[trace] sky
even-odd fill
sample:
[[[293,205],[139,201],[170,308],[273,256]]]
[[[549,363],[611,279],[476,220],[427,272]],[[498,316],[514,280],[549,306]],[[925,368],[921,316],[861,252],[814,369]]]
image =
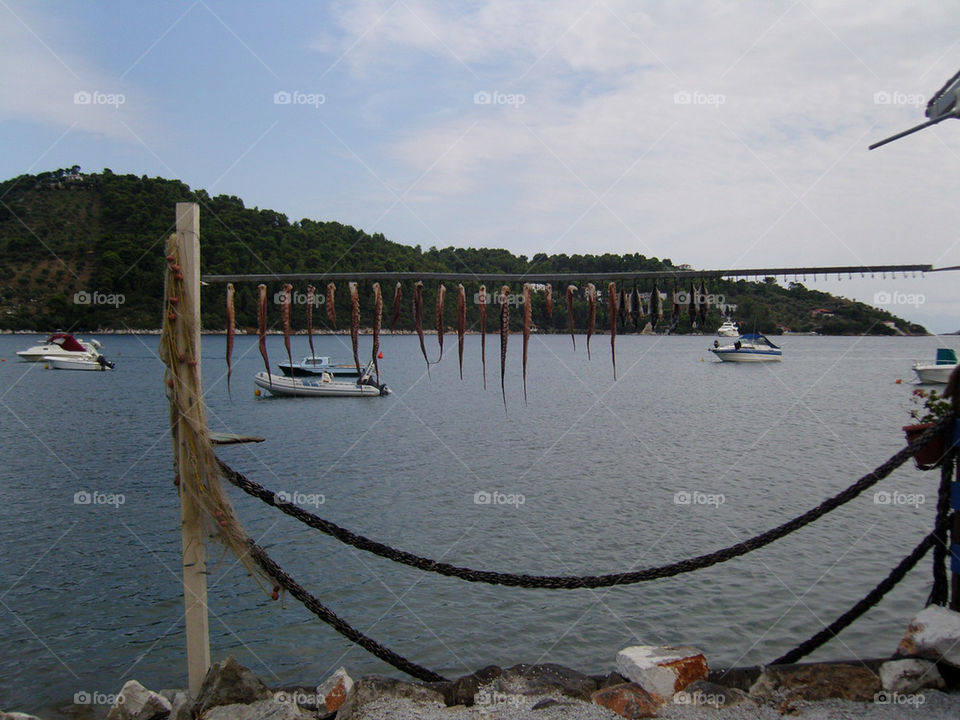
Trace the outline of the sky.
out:
[[[408,245],[505,248],[531,258],[535,253],[637,253],[703,268],[905,264],[960,265],[960,124],[951,120],[871,152],[867,145],[923,121],[926,101],[960,68],[960,20],[951,2],[862,1],[642,2],[624,0],[440,2],[417,0],[338,2],[0,2],[0,178],[69,167],[181,179],[193,188],[241,197],[249,207],[273,208],[291,217],[339,221]],[[882,307],[939,333],[960,330],[956,272],[915,277],[809,280],[804,284]]]

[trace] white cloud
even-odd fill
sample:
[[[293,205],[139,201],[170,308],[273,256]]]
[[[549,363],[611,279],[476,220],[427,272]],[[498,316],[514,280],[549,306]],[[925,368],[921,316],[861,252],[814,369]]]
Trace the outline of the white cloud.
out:
[[[133,87],[108,73],[100,71],[79,54],[67,50],[69,32],[55,21],[22,8],[5,6],[0,12],[4,17],[0,25],[0,120],[16,119],[64,129],[70,128],[124,141],[134,141],[124,125],[138,125],[145,114],[145,99]]]

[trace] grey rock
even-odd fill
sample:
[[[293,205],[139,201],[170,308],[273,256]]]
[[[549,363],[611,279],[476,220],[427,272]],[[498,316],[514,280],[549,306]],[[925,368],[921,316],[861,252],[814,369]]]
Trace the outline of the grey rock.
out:
[[[117,697],[116,701],[107,714],[107,720],[162,720],[170,715],[171,705],[169,700],[160,694],[149,690],[135,680],[129,680],[123,687]]]
[[[7,713],[0,710],[0,720],[42,720],[35,716],[24,713],[14,712]]]
[[[315,717],[314,713],[301,709],[294,702],[278,702],[272,699],[258,701],[248,704],[232,704],[213,707],[200,716],[201,720],[309,720]]]
[[[695,707],[712,707],[716,709],[736,706],[745,702],[755,704],[746,693],[741,690],[716,684],[702,679],[693,683],[683,690],[675,694],[673,698],[673,703]]]
[[[881,688],[880,681],[876,674],[866,667],[841,664],[812,664],[803,666],[773,667],[766,667],[750,690],[750,696],[756,698],[770,698],[781,692],[787,694],[790,700],[798,700],[816,701],[832,698],[863,702],[872,702]]]
[[[914,659],[891,660],[880,667],[880,679],[884,690],[905,695],[915,693],[919,690],[927,688],[943,689],[946,685],[935,663],[928,660]]]
[[[557,664],[548,663],[535,665],[519,664],[506,669],[489,683],[485,684],[485,688],[492,692],[510,695],[533,696],[559,693],[565,696],[589,702],[593,692],[597,690],[597,681],[592,677]]]
[[[355,681],[352,692],[337,713],[337,720],[348,720],[363,706],[376,701],[409,701],[442,707],[446,706],[444,694],[435,689],[427,686],[375,675],[361,677]]]
[[[193,698],[184,690],[175,691],[171,700],[171,707],[169,720],[192,720],[192,715],[191,711],[194,704]]]
[[[897,655],[917,655],[936,661],[942,661],[960,669],[960,613],[935,605],[930,605],[915,616],[911,621],[897,649]]]
[[[480,686],[488,684],[502,674],[502,668],[491,664],[469,675],[466,675],[449,682],[427,683],[426,686],[442,694],[447,706],[463,705],[468,707],[473,706],[475,702],[474,698]]]
[[[193,709],[194,714],[200,715],[211,708],[224,705],[248,704],[273,698],[273,694],[266,685],[249,670],[238,663],[233,657],[229,656],[223,661],[213,664],[209,669],[202,685]]]

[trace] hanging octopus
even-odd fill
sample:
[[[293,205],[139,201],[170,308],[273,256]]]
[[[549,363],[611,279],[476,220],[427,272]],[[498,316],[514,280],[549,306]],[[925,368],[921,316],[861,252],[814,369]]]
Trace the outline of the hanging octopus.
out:
[[[393,302],[393,315],[390,327],[391,332],[394,332],[400,315],[402,302],[402,283],[398,281],[396,284]]]
[[[480,320],[481,354],[483,381],[483,387],[486,391],[485,354],[486,317],[487,315],[487,295],[485,285],[480,285],[477,296],[477,300],[479,308]]]
[[[373,361],[378,385],[380,382],[379,367],[378,360],[380,341],[380,335],[382,319],[382,296],[380,282],[374,282],[372,287],[374,296],[373,344],[372,351],[372,360]]]
[[[423,285],[422,281],[417,281],[414,288],[413,311],[415,328],[419,338],[420,348],[427,366],[428,374],[430,365],[425,347],[424,334],[422,318],[423,296]]]
[[[358,345],[359,325],[360,317],[358,288],[356,282],[349,282],[348,286],[351,302],[351,314],[350,329],[353,355],[358,376],[362,374],[359,363]]]
[[[611,353],[614,381],[616,381],[616,363],[615,346],[618,309],[618,296],[615,282],[610,282],[608,286],[609,318],[610,331]],[[623,292],[621,289],[620,293],[622,296]]]
[[[258,345],[268,377],[268,383],[272,388],[272,377],[270,370],[266,346],[267,306],[267,286],[262,283],[258,285]]]
[[[529,283],[525,283],[522,288],[523,318],[523,336],[522,369],[523,379],[524,398],[525,406],[527,403],[527,390],[526,379],[529,341],[530,335],[532,315],[531,300],[531,287]]]
[[[576,348],[574,328],[574,293],[579,289],[575,286],[571,284],[567,286],[565,294],[568,329],[573,344],[574,352]]]
[[[235,292],[233,283],[227,284],[226,301],[226,315],[227,321],[226,344],[226,362],[228,369],[227,379],[228,395],[230,394],[230,385],[232,370],[232,353],[234,344],[235,324],[235,317],[234,298]]]
[[[509,331],[509,306],[508,299],[510,288],[505,284],[501,289],[499,298],[500,302],[500,321],[501,361],[501,386],[503,402],[505,411],[506,411],[505,389],[505,369],[507,346]]]
[[[308,340],[311,353],[311,358],[315,359],[315,353],[313,341],[313,334],[312,315],[315,298],[315,287],[312,285],[307,285],[307,292],[306,319],[307,324]]]
[[[597,295],[595,285],[588,282],[586,289],[586,296],[588,304],[588,320],[586,345],[587,345],[588,360],[591,359],[590,350],[590,342],[595,326]]]
[[[459,371],[461,382],[463,378],[463,360],[464,340],[466,325],[466,299],[464,285],[460,282],[457,287],[458,294],[457,297],[457,325],[458,345]]]
[[[441,283],[438,288],[436,302],[436,328],[439,347],[439,356],[436,363],[440,362],[442,358],[443,350],[444,326],[443,315],[446,291],[445,286]]]
[[[326,302],[326,313],[329,321],[333,329],[336,329],[335,293],[336,289],[336,285],[332,282],[330,282],[327,287]]]

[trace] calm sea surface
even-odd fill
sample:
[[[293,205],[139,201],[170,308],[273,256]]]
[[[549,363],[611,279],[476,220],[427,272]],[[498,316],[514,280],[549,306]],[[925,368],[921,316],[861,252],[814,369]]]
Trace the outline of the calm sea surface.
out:
[[[475,568],[541,574],[597,574],[653,566],[721,548],[788,520],[847,486],[903,447],[901,426],[909,422],[912,359],[932,358],[938,345],[960,348],[960,338],[782,338],[783,363],[751,366],[717,363],[706,350],[713,337],[618,337],[618,380],[612,381],[608,336],[595,337],[589,362],[583,337],[540,336],[531,339],[527,405],[522,398],[520,336],[509,339],[505,414],[499,387],[499,341],[488,337],[487,390],[483,390],[478,336],[467,337],[462,382],[458,372],[455,336],[447,336],[445,358],[426,375],[415,336],[384,337],[382,371],[394,394],[378,399],[257,399],[251,377],[261,368],[254,337],[238,337],[231,400],[226,392],[223,336],[204,339],[203,370],[212,429],[266,436],[264,444],[221,448],[224,460],[273,490],[300,494],[324,504],[307,508],[359,533],[412,552]],[[100,337],[114,373],[70,373],[17,362],[14,352],[34,344],[34,336],[0,336],[0,554],[0,709],[30,712],[69,703],[77,692],[112,694],[130,677],[152,688],[186,686],[178,508],[157,337]],[[418,663],[452,677],[492,664],[559,662],[591,673],[611,670],[616,650],[637,643],[691,643],[703,649],[714,667],[770,661],[827,624],[867,592],[930,530],[939,475],[904,466],[877,489],[926,496],[923,504],[880,504],[869,494],[761,551],[697,573],[615,589],[554,591],[492,587],[429,575],[346,547],[229,487],[246,528],[294,577],[357,628]],[[354,675],[395,671],[338,636],[291,599],[273,603],[230,556],[212,547],[209,580],[211,647],[215,660],[232,653],[270,683],[314,683],[342,664]],[[881,605],[818,652],[818,658],[872,657],[892,652],[910,615],[922,607],[930,588],[930,563],[925,560]],[[317,353],[349,358],[349,338],[317,338]],[[83,492],[122,495],[113,505],[74,503]],[[282,337],[268,339],[272,362],[282,359]],[[513,504],[476,504],[480,498],[512,496]],[[294,355],[306,354],[306,338],[297,337]],[[428,351],[435,360],[437,339],[428,336]],[[697,502],[677,503],[678,492]]]

